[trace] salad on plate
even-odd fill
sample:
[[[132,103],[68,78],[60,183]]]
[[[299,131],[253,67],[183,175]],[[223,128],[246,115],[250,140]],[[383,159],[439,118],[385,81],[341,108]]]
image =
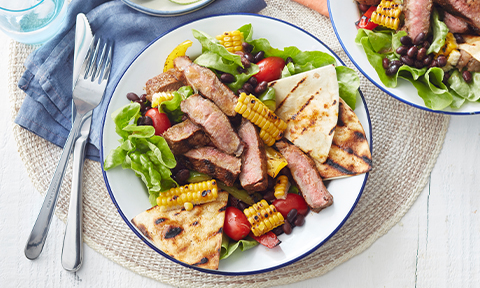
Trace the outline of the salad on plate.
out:
[[[309,213],[319,213],[335,203],[324,182],[367,173],[372,167],[370,148],[363,127],[354,112],[359,84],[358,76],[352,69],[336,65],[335,57],[320,51],[302,51],[294,46],[276,49],[265,38],[253,39],[253,26],[247,23],[236,30],[225,32],[215,37],[193,28],[192,33],[202,46],[202,54],[188,57],[186,52],[193,43],[189,39],[181,43],[167,56],[162,73],[145,80],[145,94],[138,91],[127,93],[126,98],[131,102],[111,114],[116,133],[121,137],[119,146],[110,151],[104,162],[104,169],[131,169],[145,185],[152,207],[130,220],[139,231],[165,253],[178,260],[198,268],[218,269],[219,261],[229,257],[236,251],[245,251],[260,244],[273,250],[282,245],[278,235],[295,233],[294,228],[303,226]]]

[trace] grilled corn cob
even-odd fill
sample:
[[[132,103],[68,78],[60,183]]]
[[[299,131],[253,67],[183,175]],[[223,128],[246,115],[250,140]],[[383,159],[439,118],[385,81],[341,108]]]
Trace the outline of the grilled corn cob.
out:
[[[290,184],[288,180],[288,177],[284,175],[282,175],[278,177],[274,188],[274,195],[276,199],[285,199],[287,194],[287,192],[290,186]]]
[[[228,51],[233,53],[237,51],[242,51],[243,49],[242,45],[243,41],[243,33],[237,30],[234,31],[226,32],[220,35],[217,35],[216,38],[227,50]]]
[[[380,4],[377,7],[376,11],[373,12],[371,16],[371,21],[379,25],[384,26],[391,29],[397,30],[399,26],[400,22],[400,17],[399,17],[401,13],[403,8],[402,4],[398,3],[395,1],[382,0]]]
[[[160,105],[163,102],[173,99],[174,95],[173,96],[173,91],[169,91],[167,92],[159,92],[152,95],[152,107],[156,107]]]
[[[193,205],[206,203],[214,201],[218,196],[218,190],[217,183],[215,179],[212,180],[204,181],[203,182],[191,183],[187,185],[173,188],[165,192],[160,193],[160,195],[157,199],[157,205],[160,206],[162,211],[172,210],[177,208],[184,207],[187,211],[193,209]]]
[[[286,129],[287,125],[284,121],[277,116],[263,103],[254,96],[252,95],[246,95],[246,93],[241,93],[236,106],[235,111],[256,125],[261,129],[260,133],[260,137],[266,145],[270,146],[283,137],[283,131]]]
[[[274,205],[269,205],[264,199],[243,210],[243,211],[251,225],[251,230],[254,235],[258,237],[268,232],[284,223],[284,219],[281,213],[277,211]]]

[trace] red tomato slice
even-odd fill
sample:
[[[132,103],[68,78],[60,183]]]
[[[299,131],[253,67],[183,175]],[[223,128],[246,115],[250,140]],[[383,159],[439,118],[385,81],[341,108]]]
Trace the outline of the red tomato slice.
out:
[[[371,14],[378,8],[375,6],[371,6],[362,16],[355,24],[358,29],[362,28],[363,29],[372,30],[378,26],[379,25],[372,22],[371,21]]]
[[[282,71],[285,65],[285,61],[279,57],[272,56],[263,59],[256,63],[259,67],[259,72],[253,76],[257,79],[258,83],[265,81],[269,82],[275,80],[280,79]]]
[[[168,117],[165,113],[160,113],[157,108],[153,108],[148,110],[145,114],[145,116],[147,116],[151,118],[153,123],[153,127],[155,128],[155,135],[160,135],[164,133],[171,125],[170,121]]]
[[[290,210],[295,209],[296,209],[299,214],[306,215],[310,209],[302,196],[294,193],[288,193],[286,199],[278,199],[274,200],[272,204],[276,207],[277,210],[281,213],[284,218],[286,218]]]
[[[246,237],[250,232],[251,226],[247,218],[243,212],[236,208],[231,206],[226,208],[225,216],[224,229],[225,234],[232,239],[236,241],[240,240]]]
[[[250,233],[250,236],[262,245],[271,249],[279,245],[281,242],[275,234],[271,231],[267,232],[267,233],[257,237],[252,234],[254,233]]]

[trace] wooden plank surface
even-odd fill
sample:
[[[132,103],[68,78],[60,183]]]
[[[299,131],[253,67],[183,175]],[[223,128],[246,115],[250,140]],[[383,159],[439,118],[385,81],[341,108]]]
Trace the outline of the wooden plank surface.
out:
[[[480,287],[480,176],[479,172],[480,154],[480,115],[472,116],[452,117],[447,137],[428,184],[413,206],[398,224],[363,253],[349,260],[323,276],[286,286],[293,287]],[[0,287],[144,287],[148,286],[165,287],[169,286],[138,275],[105,258],[85,245],[84,265],[78,273],[69,273],[62,269],[60,258],[65,225],[54,216],[43,254],[35,261],[27,260],[23,253],[25,243],[40,208],[43,199],[31,184],[17,151],[13,136],[11,119],[8,104],[4,103],[0,108],[0,220]],[[0,90],[0,94],[6,103],[7,86],[8,38],[0,34]]]

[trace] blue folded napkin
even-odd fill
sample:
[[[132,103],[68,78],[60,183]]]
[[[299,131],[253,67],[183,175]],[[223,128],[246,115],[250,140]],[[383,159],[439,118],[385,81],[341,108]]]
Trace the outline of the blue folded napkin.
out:
[[[89,159],[99,161],[100,136],[103,115],[115,84],[135,55],[139,53],[143,47],[164,33],[182,24],[211,15],[230,13],[255,13],[267,6],[263,0],[216,0],[205,8],[186,15],[171,17],[160,17],[150,16],[139,12],[129,7],[119,0],[114,1],[96,0],[73,0],[69,6],[68,14],[60,33],[51,40],[32,53],[25,62],[26,71],[17,84],[27,95],[14,122],[41,137],[63,148],[72,125],[71,117],[73,58],[76,16],[79,12],[86,14],[94,34],[100,37],[115,41],[112,70],[104,101],[94,110],[90,136],[86,154]]]

